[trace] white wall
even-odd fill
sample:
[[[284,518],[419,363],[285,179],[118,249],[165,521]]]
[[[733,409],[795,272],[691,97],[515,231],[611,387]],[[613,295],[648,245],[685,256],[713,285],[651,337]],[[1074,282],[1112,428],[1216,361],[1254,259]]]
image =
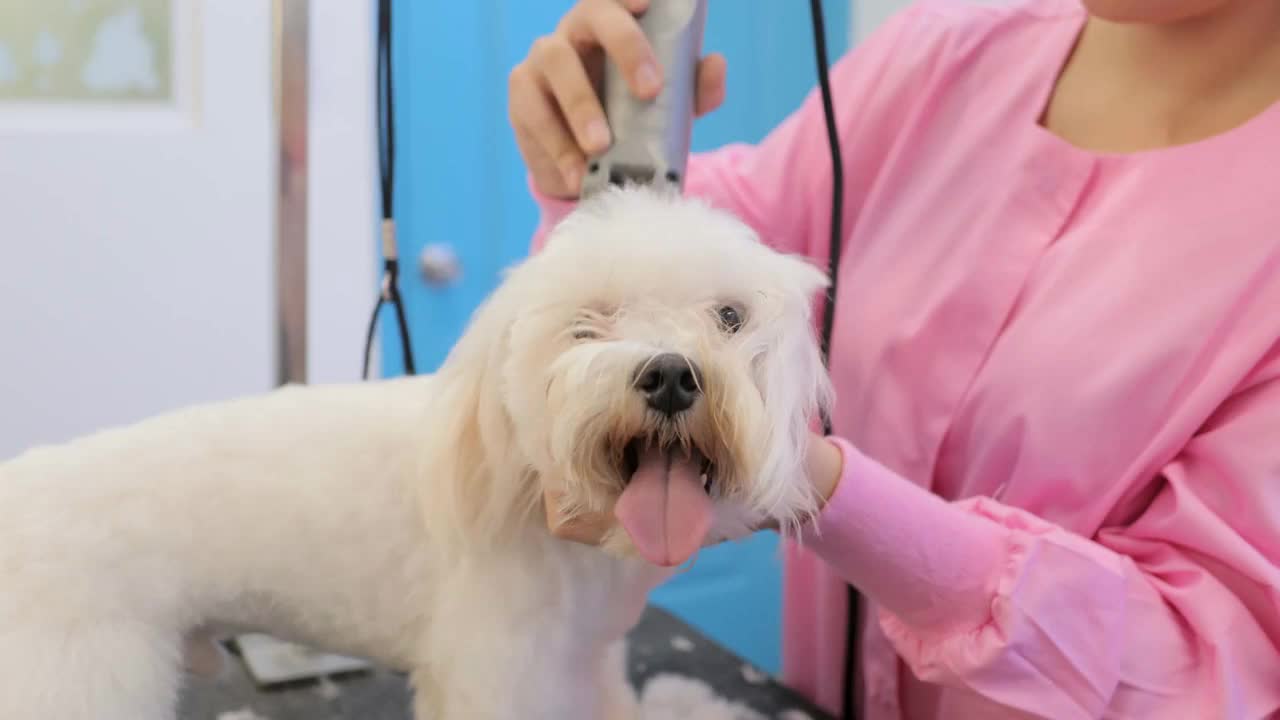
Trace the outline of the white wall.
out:
[[[40,116],[62,115],[61,127],[7,127],[0,131],[0,317],[0,457],[7,457],[30,445],[54,441],[184,404],[266,387],[272,378],[269,273],[271,209],[270,148],[269,5],[258,0],[232,0],[204,4],[194,31],[195,75],[189,78],[196,102],[191,113],[176,114],[168,125],[123,119],[111,128],[86,120],[80,111],[43,109]],[[0,121],[21,114],[12,108],[0,108]],[[191,13],[187,3],[178,3],[179,12]]]
[[[271,124],[270,3],[266,0],[220,0],[199,3],[197,114],[168,128],[85,128],[6,127],[6,108],[0,107],[0,311],[0,460],[36,444],[54,442],[190,404],[270,389],[276,381],[274,267],[275,131]],[[373,36],[371,2],[313,0],[310,161],[309,378],[317,382],[358,380],[365,322],[375,291],[374,246]]]
[[[348,382],[360,379],[364,336],[377,289],[376,235],[378,169],[376,164],[375,49],[374,3],[370,0],[312,0],[309,171],[308,381],[313,383]]]

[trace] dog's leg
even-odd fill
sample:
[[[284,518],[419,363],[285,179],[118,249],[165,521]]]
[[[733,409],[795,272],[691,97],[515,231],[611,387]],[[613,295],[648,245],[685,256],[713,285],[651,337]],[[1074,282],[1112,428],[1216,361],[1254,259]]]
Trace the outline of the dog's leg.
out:
[[[412,674],[415,720],[465,718],[469,720],[636,720],[638,702],[626,682],[622,665],[611,661],[599,665],[602,656],[565,662],[561,657],[521,653],[511,646],[508,652],[471,652],[471,648],[461,648],[444,663]]]
[[[434,720],[447,717],[444,706],[444,693],[441,687],[435,682],[431,673],[424,669],[410,674],[410,682],[414,692],[413,703],[413,720]]]
[[[519,718],[543,718],[537,708],[524,707],[507,688],[506,674],[498,671],[495,663],[492,674],[481,677],[471,676],[463,678],[460,673],[444,670],[441,677],[427,670],[412,672],[411,680],[414,691],[414,720],[442,720],[448,718],[466,718],[476,720],[515,720]]]
[[[637,720],[639,713],[639,705],[637,695],[628,678],[626,659],[626,640],[619,640],[608,649],[605,662],[600,666],[601,679],[606,705],[605,720]]]
[[[56,627],[33,625],[0,628],[0,718],[45,718],[61,720],[170,720],[174,715],[179,685],[180,652],[178,638],[166,638],[161,631],[131,622],[94,623],[73,621]]]

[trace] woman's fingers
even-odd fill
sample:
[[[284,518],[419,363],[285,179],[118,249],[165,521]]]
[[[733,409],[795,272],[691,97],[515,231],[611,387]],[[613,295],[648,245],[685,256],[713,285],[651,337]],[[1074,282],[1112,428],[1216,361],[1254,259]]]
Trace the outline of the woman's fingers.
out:
[[[596,48],[602,48],[605,55],[617,65],[633,94],[642,99],[655,97],[661,86],[661,72],[650,45],[635,16],[648,8],[649,0],[584,0],[563,19],[560,31],[582,57]]]
[[[572,136],[561,115],[539,81],[536,70],[523,63],[512,71],[509,81],[509,109],[510,119],[517,135],[517,140],[527,165],[542,190],[551,194],[565,195],[577,192],[585,164],[585,154]]]
[[[530,56],[541,70],[540,78],[556,104],[560,115],[567,120],[578,149],[585,154],[600,153],[609,147],[610,133],[602,105],[579,55],[566,39],[555,34],[539,40]]]
[[[727,62],[721,54],[711,54],[701,60],[698,64],[695,106],[695,114],[700,117],[716,109],[723,103],[726,91],[727,75]]]

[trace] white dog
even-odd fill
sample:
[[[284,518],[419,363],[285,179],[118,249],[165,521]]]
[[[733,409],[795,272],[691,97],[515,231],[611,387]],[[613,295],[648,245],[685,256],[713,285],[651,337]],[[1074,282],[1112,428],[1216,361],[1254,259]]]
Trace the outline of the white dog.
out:
[[[765,248],[746,225],[698,202],[620,189],[587,203],[556,229],[546,249],[515,268],[484,305],[438,374],[347,386],[286,388],[261,396],[188,409],[56,447],[34,449],[0,467],[0,718],[7,720],[148,720],[172,717],[183,672],[183,638],[210,621],[257,630],[331,651],[364,657],[411,673],[418,718],[592,720],[633,717],[635,698],[625,682],[621,641],[641,613],[648,592],[706,543],[737,537],[765,519],[790,527],[816,508],[802,469],[807,429],[830,393],[811,327],[812,300],[827,282],[817,267]],[[557,539],[547,529],[542,489],[563,490],[566,512],[613,511],[621,525],[600,549]]]

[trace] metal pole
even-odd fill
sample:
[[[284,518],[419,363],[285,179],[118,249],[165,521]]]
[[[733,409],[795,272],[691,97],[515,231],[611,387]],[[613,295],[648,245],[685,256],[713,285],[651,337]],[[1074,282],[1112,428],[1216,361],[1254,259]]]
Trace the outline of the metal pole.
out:
[[[309,0],[273,0],[273,75],[274,109],[278,146],[275,260],[276,264],[277,320],[277,379],[278,383],[305,383],[307,378],[307,290],[308,236],[307,217],[309,33]]]
[[[308,152],[309,0],[273,0],[272,57],[274,116],[278,144],[275,260],[277,287],[277,379],[280,384],[306,382],[307,376]],[[291,644],[264,634],[237,635],[236,641],[249,674],[259,686],[368,668],[368,661],[311,651],[297,646],[286,652]]]

